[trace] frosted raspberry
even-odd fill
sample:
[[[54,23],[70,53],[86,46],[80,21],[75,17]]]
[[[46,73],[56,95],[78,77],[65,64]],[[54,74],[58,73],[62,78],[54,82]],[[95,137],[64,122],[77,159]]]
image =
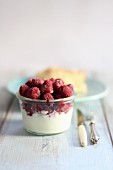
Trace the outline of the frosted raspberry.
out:
[[[28,80],[26,83],[29,87],[33,87],[32,80],[32,79]]]
[[[55,82],[55,79],[53,78],[48,79],[53,83]]]
[[[32,86],[35,87],[40,87],[40,84],[41,86],[44,82],[44,80],[40,78],[41,79],[36,78],[34,79],[32,79]]]
[[[63,107],[62,105],[62,111],[66,113],[69,111],[70,107],[71,106],[67,103],[65,103]]]
[[[60,101],[56,109],[56,111],[60,114],[62,112],[68,113],[67,112],[69,111],[70,107],[70,105],[69,104],[64,102],[65,101],[61,101],[61,103]]]
[[[59,99],[62,98],[61,92],[61,88],[59,88],[55,90],[54,91],[53,95],[55,99]]]
[[[69,86],[67,85],[65,85],[61,87],[61,88],[62,93],[61,91],[62,95],[63,98],[72,96],[74,93],[73,89]]]
[[[53,100],[54,100],[54,97],[49,93],[47,93],[43,95],[42,98],[44,100],[48,100],[46,101]]]
[[[73,85],[71,84],[66,85],[68,86],[74,91]]]
[[[64,84],[63,80],[59,79],[55,79],[55,82],[53,84],[53,88],[56,89],[57,89],[64,85]]]
[[[20,95],[24,96],[25,97],[26,96],[26,92],[27,92],[29,88],[28,85],[25,84],[25,85],[20,86],[19,91]]]
[[[40,95],[40,91],[38,87],[33,87],[29,89],[26,94],[26,97],[33,99],[38,99]]]
[[[41,88],[41,92],[44,94],[47,93],[53,93],[53,89],[52,82],[49,80],[45,80],[43,84],[42,83],[40,90]]]

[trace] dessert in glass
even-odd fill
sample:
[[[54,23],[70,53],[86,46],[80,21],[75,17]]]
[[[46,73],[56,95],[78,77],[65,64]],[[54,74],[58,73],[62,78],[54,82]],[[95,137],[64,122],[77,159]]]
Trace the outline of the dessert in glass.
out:
[[[22,114],[24,126],[27,131],[34,134],[39,135],[48,135],[60,133],[65,131],[68,130],[71,124],[71,120],[73,112],[73,108],[75,96],[74,95],[73,87],[71,84],[65,85],[62,79],[52,79],[54,78],[48,79],[35,78],[29,80],[23,85],[22,85],[17,93],[17,98],[19,99],[20,107]]]

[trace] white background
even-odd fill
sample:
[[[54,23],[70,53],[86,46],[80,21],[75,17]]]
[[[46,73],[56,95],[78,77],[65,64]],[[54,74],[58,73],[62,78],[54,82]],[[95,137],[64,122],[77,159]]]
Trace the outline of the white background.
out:
[[[6,68],[21,69],[29,69],[33,68],[37,69],[46,65],[57,65],[65,67],[74,68],[82,68],[88,70],[105,70],[112,69],[113,65],[113,0],[0,0],[0,68]]]

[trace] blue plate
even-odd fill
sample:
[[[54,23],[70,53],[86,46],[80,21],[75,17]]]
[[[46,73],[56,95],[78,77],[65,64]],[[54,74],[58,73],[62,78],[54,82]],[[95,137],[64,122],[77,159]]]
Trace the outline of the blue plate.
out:
[[[7,90],[13,94],[17,94],[16,93],[19,89],[19,88],[21,85],[26,83],[28,79],[29,80],[31,78],[27,77],[22,77],[24,78],[19,78],[11,80],[8,84],[7,86]]]
[[[104,84],[94,79],[92,79],[88,78],[86,83],[87,83],[88,90],[87,94],[84,95],[78,94],[75,100],[76,103],[80,102],[84,102],[88,101],[95,100],[105,97],[108,93],[109,90],[108,89]],[[7,88],[8,91],[14,94],[16,94],[16,93],[21,85],[25,83],[29,78],[30,77],[22,77],[24,78],[20,78],[12,80],[8,83]]]

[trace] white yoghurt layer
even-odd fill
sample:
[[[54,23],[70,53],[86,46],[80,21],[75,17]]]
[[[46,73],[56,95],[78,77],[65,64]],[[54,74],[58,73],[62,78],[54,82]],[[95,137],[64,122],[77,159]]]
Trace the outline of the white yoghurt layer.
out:
[[[55,111],[51,114],[49,115],[51,116],[47,115],[46,116],[47,112],[46,111],[42,111],[39,113],[35,113],[31,116],[27,115],[27,112],[23,109],[21,108],[23,119],[25,129],[28,131],[36,133],[49,134],[59,133],[67,130],[68,129],[69,129],[71,122],[72,115],[73,111],[73,107],[71,107],[69,111],[66,113],[62,112],[60,115],[59,113]]]

